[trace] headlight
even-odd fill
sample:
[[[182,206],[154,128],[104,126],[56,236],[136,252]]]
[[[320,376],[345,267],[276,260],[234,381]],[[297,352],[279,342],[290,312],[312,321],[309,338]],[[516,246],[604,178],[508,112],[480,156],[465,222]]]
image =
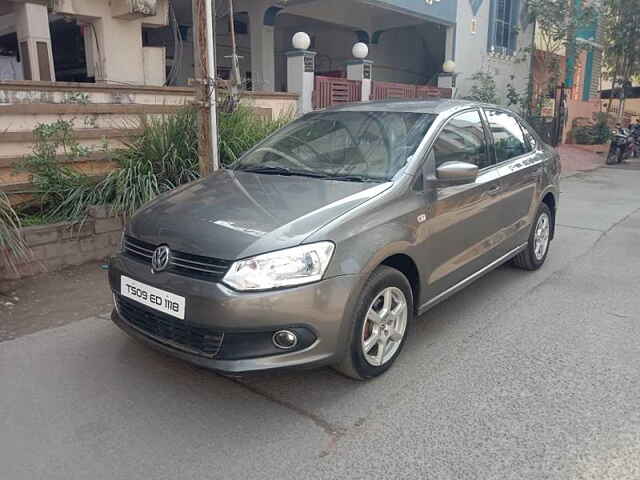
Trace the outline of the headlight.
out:
[[[334,244],[330,242],[319,242],[261,255],[235,262],[225,276],[223,282],[232,288],[242,291],[263,290],[299,285],[314,282],[321,279],[331,259],[334,249]]]

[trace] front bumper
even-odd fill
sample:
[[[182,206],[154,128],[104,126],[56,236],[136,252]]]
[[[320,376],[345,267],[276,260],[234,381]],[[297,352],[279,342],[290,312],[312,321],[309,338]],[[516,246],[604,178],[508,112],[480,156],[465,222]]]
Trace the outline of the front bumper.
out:
[[[312,367],[334,363],[340,359],[345,352],[350,331],[352,306],[360,283],[360,276],[339,276],[309,285],[267,292],[241,293],[232,290],[221,284],[187,277],[171,273],[152,274],[147,266],[122,254],[112,259],[109,272],[110,285],[116,296],[120,291],[120,278],[123,274],[151,286],[186,297],[186,312],[185,323],[219,332],[228,340],[235,339],[233,360],[228,358],[229,344],[222,339],[221,351],[227,354],[203,355],[153,335],[145,331],[114,310],[111,318],[119,327],[132,336],[144,341],[155,348],[198,365],[224,372],[234,373],[303,366]],[[276,330],[296,328],[311,333],[311,340],[301,349],[294,351],[281,351],[274,347],[270,350],[265,343],[263,334],[268,334],[268,339]]]

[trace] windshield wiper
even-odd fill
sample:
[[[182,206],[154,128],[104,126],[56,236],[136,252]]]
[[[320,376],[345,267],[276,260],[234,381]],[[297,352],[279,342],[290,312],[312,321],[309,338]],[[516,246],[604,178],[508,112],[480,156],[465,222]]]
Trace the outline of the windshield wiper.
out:
[[[237,167],[236,170],[253,173],[292,176],[299,176],[317,178],[325,178],[326,174],[303,170],[292,170],[285,167],[261,165],[254,165],[252,166]]]
[[[377,180],[371,178],[355,175],[334,175],[320,172],[316,172],[309,170],[293,170],[285,167],[264,165],[249,165],[245,166],[239,166],[234,169],[237,170],[252,173],[278,175],[289,176],[299,176],[339,181],[362,182],[377,182]]]
[[[331,180],[341,181],[358,182],[376,182],[377,180],[367,177],[355,175],[328,175],[324,178]]]
[[[290,169],[283,167],[274,166],[256,165],[251,165],[247,166],[237,166],[236,170],[254,173],[259,173],[281,175],[291,175],[292,173]]]

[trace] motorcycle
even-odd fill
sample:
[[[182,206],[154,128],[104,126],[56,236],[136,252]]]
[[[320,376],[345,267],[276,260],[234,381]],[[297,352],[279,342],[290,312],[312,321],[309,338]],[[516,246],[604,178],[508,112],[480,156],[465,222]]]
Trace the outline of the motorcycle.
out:
[[[640,128],[636,128],[632,129],[630,136],[630,157],[635,158],[640,157]]]
[[[609,165],[622,163],[623,160],[629,156],[632,150],[635,150],[635,139],[625,128],[612,130],[612,137],[609,151],[606,160],[606,164]]]

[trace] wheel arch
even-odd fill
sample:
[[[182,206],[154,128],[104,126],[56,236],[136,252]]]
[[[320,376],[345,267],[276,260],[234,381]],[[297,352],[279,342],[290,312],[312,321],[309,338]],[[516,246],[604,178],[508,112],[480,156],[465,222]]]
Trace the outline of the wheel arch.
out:
[[[413,305],[414,313],[417,313],[418,306],[420,303],[420,274],[416,263],[407,253],[398,253],[389,256],[382,261],[378,266],[384,265],[395,269],[401,272],[407,279],[411,287],[413,298]]]
[[[552,191],[547,191],[543,196],[541,202],[547,205],[550,210],[552,215],[551,230],[551,239],[553,239],[555,234],[556,218],[557,204],[556,197]]]

